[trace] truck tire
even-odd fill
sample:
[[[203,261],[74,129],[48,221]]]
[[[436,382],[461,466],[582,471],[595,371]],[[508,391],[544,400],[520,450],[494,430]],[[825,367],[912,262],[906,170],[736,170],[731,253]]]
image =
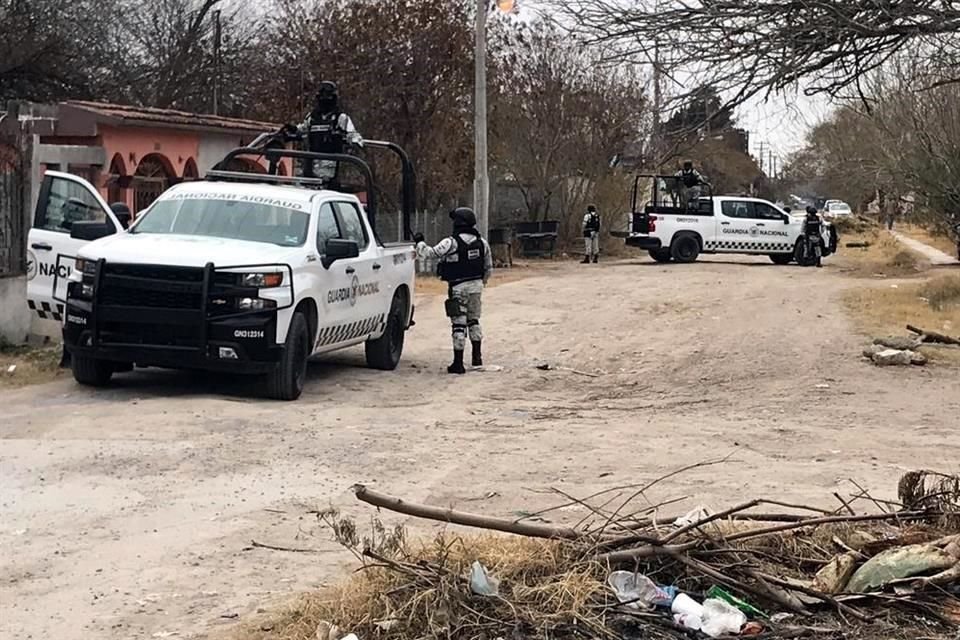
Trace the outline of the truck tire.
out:
[[[310,353],[310,339],[308,323],[304,314],[298,311],[293,316],[288,330],[283,353],[280,361],[272,372],[267,375],[266,394],[269,398],[279,400],[296,400],[301,394],[305,384],[307,364]]]
[[[406,310],[403,298],[398,292],[394,296],[386,322],[386,326],[383,335],[379,338],[365,342],[365,350],[366,362],[370,368],[385,370],[395,370],[401,358],[404,342],[405,333],[404,320]]]
[[[679,263],[691,263],[697,260],[700,250],[700,245],[696,236],[689,234],[681,234],[675,237],[671,245],[670,251],[672,259]]]
[[[114,371],[113,363],[108,361],[84,356],[72,355],[71,359],[71,367],[74,378],[78,383],[89,386],[98,387],[106,386],[109,382]]]
[[[770,254],[769,256],[772,262],[778,265],[784,266],[790,264],[794,259],[794,254]]]
[[[651,258],[657,262],[662,263],[667,263],[671,261],[672,257],[670,248],[662,248],[658,249],[653,249],[648,251]]]

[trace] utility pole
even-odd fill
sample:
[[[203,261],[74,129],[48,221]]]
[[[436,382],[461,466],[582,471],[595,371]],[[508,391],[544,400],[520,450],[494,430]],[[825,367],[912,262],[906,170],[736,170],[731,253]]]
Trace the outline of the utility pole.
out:
[[[475,59],[475,156],[474,207],[478,223],[478,229],[483,237],[487,237],[489,224],[488,215],[489,186],[487,144],[487,94],[486,71],[486,25],[488,0],[477,0]]]
[[[651,143],[651,154],[654,161],[654,168],[658,170],[662,164],[661,151],[662,144],[661,139],[661,126],[662,93],[659,44],[656,39],[654,43],[653,86],[653,117]]]
[[[214,25],[213,53],[214,59],[213,101],[213,114],[218,116],[220,103],[221,81],[221,10],[214,10],[212,14]]]
[[[765,173],[764,168],[764,148],[765,144],[762,140],[759,143],[759,151],[757,159],[757,162],[761,171],[761,173]]]

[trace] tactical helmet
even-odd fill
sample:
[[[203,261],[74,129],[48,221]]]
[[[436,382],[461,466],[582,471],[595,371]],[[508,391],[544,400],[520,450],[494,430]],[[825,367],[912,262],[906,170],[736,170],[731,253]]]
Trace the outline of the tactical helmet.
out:
[[[692,171],[693,169],[693,162],[690,160],[685,160],[683,163],[682,167],[684,171]]]
[[[338,99],[338,88],[335,82],[329,81],[322,81],[318,87],[316,95],[316,100],[318,105],[326,107],[336,106]]]
[[[591,204],[587,207],[587,211],[593,213],[595,213],[597,210],[596,206]]]
[[[812,206],[807,206],[806,209],[806,213],[809,214],[817,214],[818,212],[816,208]]]
[[[455,228],[471,228],[476,226],[477,222],[476,216],[473,210],[467,207],[459,207],[452,210],[449,215],[453,222]]]

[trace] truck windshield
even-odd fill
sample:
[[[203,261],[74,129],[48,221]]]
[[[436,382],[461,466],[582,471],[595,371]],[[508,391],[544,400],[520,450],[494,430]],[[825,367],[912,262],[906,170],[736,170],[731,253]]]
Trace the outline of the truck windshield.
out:
[[[183,194],[185,197],[158,200],[137,222],[131,229],[131,233],[175,234],[195,236],[205,236],[268,243],[283,246],[299,246],[305,243],[310,215],[296,208],[302,205],[278,200],[262,199],[258,202],[251,199],[238,198],[234,199],[229,196],[205,197],[189,197],[195,194]]]

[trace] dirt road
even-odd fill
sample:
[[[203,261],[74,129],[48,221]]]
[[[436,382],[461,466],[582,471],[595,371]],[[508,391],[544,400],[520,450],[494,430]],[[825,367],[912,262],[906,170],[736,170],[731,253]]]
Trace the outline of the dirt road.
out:
[[[856,357],[865,341],[856,336],[836,299],[852,282],[826,270],[775,267],[764,259],[708,260],[692,265],[656,265],[645,260],[584,266],[569,264],[546,268],[542,275],[492,288],[485,298],[486,359],[504,370],[452,377],[440,372],[448,361],[448,333],[440,299],[421,300],[400,371],[388,374],[363,369],[359,350],[311,366],[308,390],[295,404],[251,400],[236,383],[155,370],[127,376],[111,391],[93,392],[66,381],[0,394],[0,607],[0,639],[204,637],[244,619],[266,603],[335,578],[351,559],[315,528],[308,506],[336,505],[367,520],[370,510],[354,504],[348,487],[360,481],[411,499],[505,516],[558,501],[531,491],[551,487],[582,495],[600,488],[652,479],[680,466],[733,453],[731,462],[677,477],[651,493],[650,500],[694,496],[672,513],[704,503],[719,508],[747,497],[772,496],[824,503],[832,491],[850,492],[849,477],[892,498],[900,472],[921,466],[957,470],[960,381],[954,372],[923,368],[884,370],[865,364]],[[293,553],[251,548],[250,542],[314,549],[320,553]],[[540,362],[596,373],[597,377],[534,368]],[[554,521],[574,516],[560,511]]]

